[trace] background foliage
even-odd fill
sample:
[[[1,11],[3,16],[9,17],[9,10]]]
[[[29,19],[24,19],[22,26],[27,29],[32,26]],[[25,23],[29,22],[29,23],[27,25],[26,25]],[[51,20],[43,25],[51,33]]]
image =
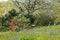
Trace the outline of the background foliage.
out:
[[[1,6],[0,4],[0,15],[1,13],[0,18],[0,27],[1,31],[2,29],[6,30],[10,30],[9,29],[10,24],[13,19],[17,19],[17,24],[14,26],[17,26],[17,30],[18,28],[21,29],[25,29],[26,27],[29,28],[33,27],[32,28],[34,27],[41,26],[56,25],[60,24],[60,5],[59,7],[60,3],[60,2],[59,2],[55,0],[52,0],[54,1],[47,3],[49,2],[45,2],[41,0],[36,0],[38,1],[34,0],[27,0],[29,1],[21,2],[16,1],[18,2],[14,1],[10,2],[12,1],[9,2],[3,2],[5,3],[1,2],[0,1]],[[19,2],[21,4],[18,4]],[[16,2],[17,4],[15,4]],[[53,5],[54,5],[54,6],[53,7]]]

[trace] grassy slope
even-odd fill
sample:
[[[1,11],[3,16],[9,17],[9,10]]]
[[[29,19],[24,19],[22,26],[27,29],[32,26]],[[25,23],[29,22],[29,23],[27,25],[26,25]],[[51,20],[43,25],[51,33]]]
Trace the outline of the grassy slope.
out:
[[[6,11],[4,10],[9,10],[7,9],[13,6],[14,5],[10,2],[0,2],[0,15],[1,15]]]
[[[14,33],[8,33],[0,34],[0,40],[9,40],[9,39],[12,40],[60,40],[60,26],[49,26],[51,27],[46,27],[36,28],[28,30],[24,30],[17,33],[18,32]],[[6,34],[7,34],[7,35],[6,36]],[[15,34],[15,35],[14,36],[14,34]],[[5,39],[3,39],[3,38],[4,38]]]

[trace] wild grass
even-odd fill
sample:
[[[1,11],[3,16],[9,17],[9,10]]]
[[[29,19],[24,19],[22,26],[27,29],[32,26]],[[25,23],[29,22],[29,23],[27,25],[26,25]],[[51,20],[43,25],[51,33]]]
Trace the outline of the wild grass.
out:
[[[16,35],[16,33],[14,32],[1,32],[0,35],[0,40],[8,40],[12,37]]]
[[[0,33],[0,40],[60,40],[60,26],[49,26],[45,27],[35,28],[27,30],[23,30],[19,32],[13,32],[11,33],[12,32],[7,33],[9,32],[5,33]]]

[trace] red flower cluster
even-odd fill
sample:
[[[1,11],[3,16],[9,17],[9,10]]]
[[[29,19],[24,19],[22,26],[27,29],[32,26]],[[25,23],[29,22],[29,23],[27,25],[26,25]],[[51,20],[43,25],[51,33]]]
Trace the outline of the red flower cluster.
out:
[[[14,27],[17,21],[15,18],[11,23],[10,26],[10,30],[13,31],[14,31]]]

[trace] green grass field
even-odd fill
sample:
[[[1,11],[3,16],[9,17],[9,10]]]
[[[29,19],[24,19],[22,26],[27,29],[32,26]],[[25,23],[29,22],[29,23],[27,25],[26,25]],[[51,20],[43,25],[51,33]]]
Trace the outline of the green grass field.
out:
[[[60,26],[49,26],[45,27],[35,28],[27,30],[23,30],[19,32],[0,32],[0,40],[60,40]]]

